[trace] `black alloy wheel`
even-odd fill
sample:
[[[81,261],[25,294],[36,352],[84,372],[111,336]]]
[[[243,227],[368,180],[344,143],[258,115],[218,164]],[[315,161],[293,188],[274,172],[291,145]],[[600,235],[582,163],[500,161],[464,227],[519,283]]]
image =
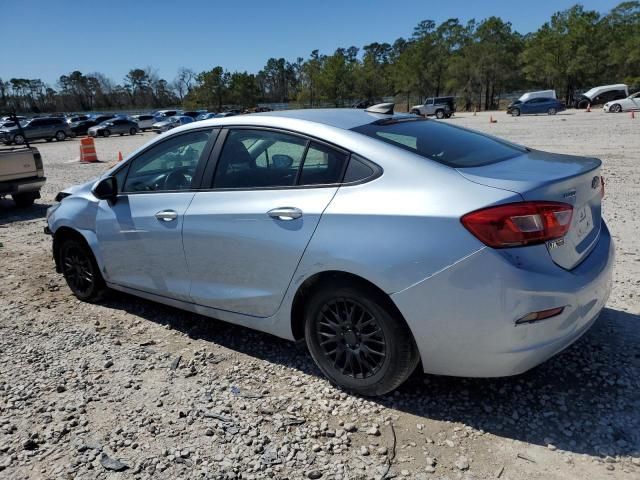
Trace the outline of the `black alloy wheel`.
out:
[[[74,295],[81,300],[88,301],[94,301],[100,299],[105,289],[105,284],[93,255],[87,246],[75,239],[69,239],[64,241],[60,248],[60,257],[59,263],[64,277],[69,287]]]
[[[319,344],[325,356],[331,360],[334,368],[343,374],[358,379],[367,378],[378,372],[384,363],[387,348],[383,331],[376,316],[363,305],[353,299],[339,298],[326,303],[320,310],[315,326],[315,332]]]
[[[411,374],[419,363],[420,357],[410,329],[389,298],[385,294],[366,284],[346,279],[336,279],[318,286],[305,302],[304,327],[305,340],[312,357],[320,369],[334,385],[356,394],[373,396],[386,394],[400,386]]]

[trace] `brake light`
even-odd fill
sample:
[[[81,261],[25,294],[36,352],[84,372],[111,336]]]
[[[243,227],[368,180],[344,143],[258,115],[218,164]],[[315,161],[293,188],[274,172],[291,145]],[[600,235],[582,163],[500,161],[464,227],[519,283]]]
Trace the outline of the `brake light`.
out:
[[[567,203],[540,201],[533,201],[501,205],[478,210],[464,215],[461,219],[462,224],[481,241],[492,248],[504,248],[537,244],[562,237],[569,231],[573,212],[573,207]]]

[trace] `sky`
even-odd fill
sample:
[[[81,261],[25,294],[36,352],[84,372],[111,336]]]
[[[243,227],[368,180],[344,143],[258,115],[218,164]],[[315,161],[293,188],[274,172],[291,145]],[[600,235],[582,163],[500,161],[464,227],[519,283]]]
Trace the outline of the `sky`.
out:
[[[59,76],[77,70],[85,73],[102,72],[119,84],[131,68],[152,66],[162,78],[172,81],[180,67],[187,67],[199,72],[219,65],[231,71],[258,72],[270,57],[294,60],[298,57],[307,57],[314,48],[331,55],[338,47],[361,46],[374,42],[391,42],[400,37],[409,37],[420,20],[430,19],[439,23],[449,18],[459,18],[463,23],[472,18],[478,20],[494,15],[512,23],[514,29],[522,33],[534,31],[555,13],[578,2],[563,0],[315,0],[224,0],[111,0],[105,1],[35,0],[1,2],[0,15],[3,51],[0,61],[0,78],[40,78],[54,87]],[[580,2],[586,8],[606,13],[622,0],[585,0]]]

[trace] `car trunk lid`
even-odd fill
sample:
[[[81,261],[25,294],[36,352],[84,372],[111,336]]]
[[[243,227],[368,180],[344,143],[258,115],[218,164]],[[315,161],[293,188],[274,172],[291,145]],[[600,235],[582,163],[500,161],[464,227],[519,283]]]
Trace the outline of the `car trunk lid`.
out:
[[[562,238],[547,242],[547,249],[553,261],[563,268],[570,270],[577,266],[591,251],[596,244],[600,234],[602,189],[601,184],[601,163],[599,159],[547,153],[538,151],[530,151],[525,154],[508,160],[478,167],[456,169],[464,177],[473,182],[518,193],[527,201],[537,200],[563,202],[573,206],[573,215],[568,233]]]

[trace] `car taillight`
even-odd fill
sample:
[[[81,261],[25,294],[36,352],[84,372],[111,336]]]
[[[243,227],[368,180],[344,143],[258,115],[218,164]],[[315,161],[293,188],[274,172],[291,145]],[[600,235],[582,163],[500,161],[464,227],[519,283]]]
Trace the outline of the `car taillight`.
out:
[[[42,158],[39,152],[34,152],[34,154],[33,154],[36,167],[37,170],[43,170],[43,165]]]
[[[533,201],[501,205],[478,210],[464,215],[461,219],[462,224],[481,241],[492,248],[504,248],[537,244],[562,237],[566,234],[570,227],[573,211],[573,207],[567,203],[540,201]]]

